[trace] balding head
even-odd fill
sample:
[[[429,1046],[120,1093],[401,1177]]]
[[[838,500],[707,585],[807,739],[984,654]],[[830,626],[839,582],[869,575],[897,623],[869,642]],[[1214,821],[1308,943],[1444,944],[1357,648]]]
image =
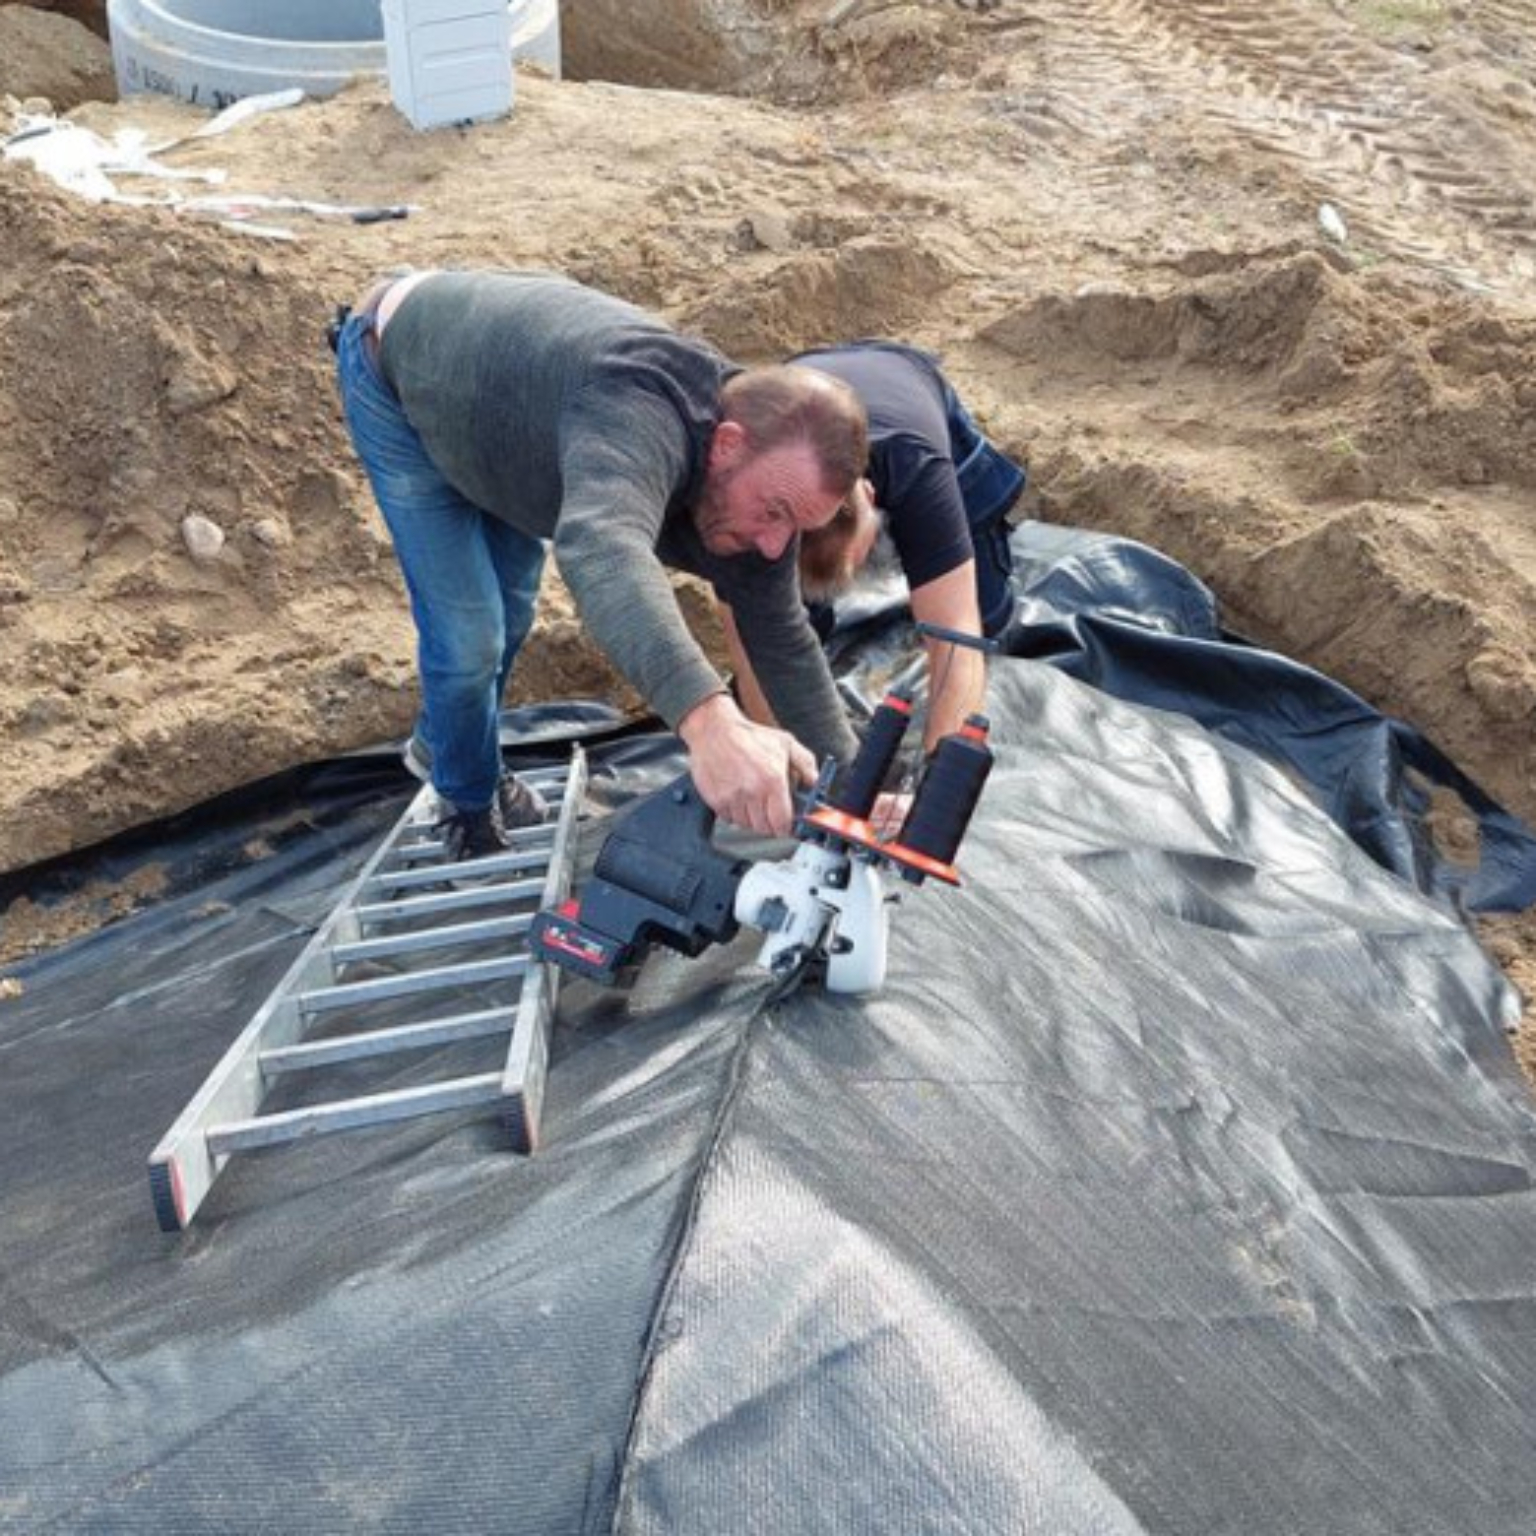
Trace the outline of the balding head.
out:
[[[819,467],[824,488],[841,498],[848,495],[865,470],[868,453],[867,419],[861,401],[847,383],[809,367],[791,364],[748,369],[729,380],[722,393],[722,420],[736,423],[744,431],[748,453],[756,454],[795,444],[804,444]]]

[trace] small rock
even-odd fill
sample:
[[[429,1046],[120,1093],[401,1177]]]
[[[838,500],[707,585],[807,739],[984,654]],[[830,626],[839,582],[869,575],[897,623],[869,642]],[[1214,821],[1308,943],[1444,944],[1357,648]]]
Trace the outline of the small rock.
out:
[[[775,209],[759,209],[747,215],[754,241],[765,250],[780,253],[791,250],[795,243],[788,220],[782,211]]]
[[[1524,722],[1536,709],[1536,679],[1517,654],[1505,646],[1493,644],[1478,652],[1465,665],[1464,674],[1474,696],[1491,717],[1502,722]]]
[[[250,527],[251,535],[256,541],[269,548],[281,548],[289,542],[288,532],[281,522],[274,518],[262,518],[252,523]]]
[[[77,711],[72,702],[60,694],[50,693],[39,695],[30,700],[20,714],[16,723],[18,731],[25,736],[34,736],[43,734],[56,725],[64,724],[75,718]]]
[[[192,513],[184,517],[181,524],[181,532],[188,551],[194,560],[200,563],[208,563],[216,560],[222,551],[225,541],[225,532],[216,523],[200,514]]]
[[[37,591],[44,593],[65,593],[78,590],[84,584],[79,569],[68,561],[55,557],[43,557],[35,562],[31,571],[31,581]]]
[[[1324,203],[1319,206],[1317,218],[1319,226],[1326,237],[1339,246],[1346,244],[1348,237],[1347,227],[1341,215],[1332,204]]]
[[[18,978],[14,976],[0,977],[0,1000],[11,1000],[21,997],[25,991],[24,983]]]
[[[219,363],[208,359],[184,356],[166,381],[166,404],[172,415],[178,417],[204,409],[232,395],[239,382],[233,371]]]
[[[130,665],[107,674],[98,685],[98,693],[107,704],[140,703],[146,696],[147,677],[141,667]]]

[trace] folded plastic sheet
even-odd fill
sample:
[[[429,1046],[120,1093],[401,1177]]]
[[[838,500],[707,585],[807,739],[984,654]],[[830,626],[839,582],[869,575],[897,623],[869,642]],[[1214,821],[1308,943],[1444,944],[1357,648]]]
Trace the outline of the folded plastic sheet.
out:
[[[172,896],[148,912],[17,969],[26,991],[0,1009],[0,1531],[1027,1532],[1527,1534],[1536,1502],[1536,1119],[1503,1037],[1515,999],[1455,917],[1367,856],[1280,770],[1180,716],[1125,703],[1048,665],[1003,659],[989,698],[998,763],[961,856],[964,888],[907,890],[893,914],[890,981],[872,1000],[775,992],[744,939],[693,961],[658,951],[632,995],[564,989],[539,1156],[509,1155],[493,1121],[453,1115],[236,1159],[184,1236],[157,1231],[144,1177],[147,1154],[369,852],[409,792],[367,761],[341,765],[113,860],[162,859]],[[654,788],[679,767],[667,741],[595,747],[600,808]],[[482,1041],[398,1069],[464,1071],[496,1049]]]

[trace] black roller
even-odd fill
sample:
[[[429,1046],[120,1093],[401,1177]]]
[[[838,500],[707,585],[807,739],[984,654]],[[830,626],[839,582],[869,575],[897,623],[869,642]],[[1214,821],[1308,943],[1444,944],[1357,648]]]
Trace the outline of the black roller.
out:
[[[942,739],[923,778],[897,840],[901,846],[946,866],[952,863],[993,765],[993,756],[987,741],[989,722],[984,715],[970,715],[961,730]]]
[[[891,769],[911,721],[912,709],[910,699],[893,689],[875,711],[858,752],[852,762],[838,774],[828,795],[828,805],[859,820],[868,818]]]

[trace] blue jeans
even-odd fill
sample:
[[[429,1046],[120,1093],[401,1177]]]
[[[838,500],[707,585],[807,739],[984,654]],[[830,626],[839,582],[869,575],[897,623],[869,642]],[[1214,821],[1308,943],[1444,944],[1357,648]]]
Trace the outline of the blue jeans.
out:
[[[373,317],[350,315],[341,326],[337,340],[337,373],[348,430],[389,530],[406,584],[418,637],[418,664],[422,701],[416,732],[429,749],[433,787],[457,810],[475,811],[491,805],[501,768],[498,723],[500,700],[517,653],[532,624],[545,555],[544,544],[470,503],[440,474],[381,374],[369,346]]]
[[[1014,615],[1015,599],[1007,515],[1026,485],[1026,470],[1008,458],[984,437],[952,389],[946,389],[946,405],[952,455],[974,547],[979,612],[984,635],[995,638],[1008,624]]]

